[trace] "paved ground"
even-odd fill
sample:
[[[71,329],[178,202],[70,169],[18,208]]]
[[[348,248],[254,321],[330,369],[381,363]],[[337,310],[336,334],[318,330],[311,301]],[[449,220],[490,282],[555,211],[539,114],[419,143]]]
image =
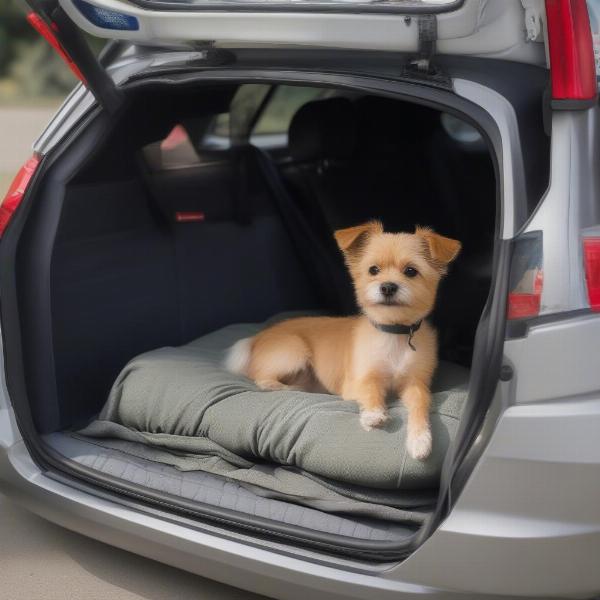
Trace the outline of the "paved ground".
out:
[[[14,175],[26,159],[32,155],[32,144],[48,123],[56,110],[58,106],[42,107],[32,107],[4,106],[0,105],[0,201],[2,200]]]
[[[262,600],[259,596],[222,585],[123,551],[60,528],[16,506],[0,495],[0,600],[247,600]]]

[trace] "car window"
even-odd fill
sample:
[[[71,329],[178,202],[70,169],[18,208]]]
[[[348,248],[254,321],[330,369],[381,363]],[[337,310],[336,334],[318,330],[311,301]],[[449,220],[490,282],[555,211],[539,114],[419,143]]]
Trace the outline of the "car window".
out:
[[[250,143],[263,148],[284,148],[287,144],[287,134],[289,126],[294,115],[301,106],[310,101],[331,94],[330,90],[324,90],[320,88],[292,86],[278,86],[271,96],[253,128],[250,138]],[[217,149],[226,149],[231,146],[231,113],[222,113],[213,117],[199,145],[200,149],[212,150]],[[251,109],[258,105],[267,95],[271,86],[248,84],[240,87],[232,102],[233,109],[239,112],[245,112],[246,108]],[[241,115],[242,121],[249,115]]]
[[[226,149],[230,147],[233,140],[243,140],[256,113],[264,102],[272,88],[270,84],[246,84],[239,87],[230,103],[229,112],[218,114],[212,117],[201,140],[199,140],[198,149],[203,150]]]
[[[231,147],[232,133],[232,112],[224,112],[210,116],[201,138],[190,139],[190,134],[182,124],[177,124],[164,139],[148,144],[144,149],[144,154],[149,165],[153,170],[173,169],[190,167],[203,163],[202,151],[225,150]],[[259,147],[271,149],[286,148],[288,141],[287,133],[292,119],[299,108],[310,101],[330,95],[332,91],[314,87],[278,86],[272,94],[252,130],[250,142]],[[261,84],[248,84],[240,87],[231,103],[232,110],[236,112],[238,127],[244,128],[244,122],[252,118],[257,106],[264,102],[272,86]]]
[[[308,102],[325,96],[331,93],[330,90],[293,86],[278,86],[268,104],[260,116],[253,129],[250,140],[256,146],[267,148],[287,147],[288,139],[287,134],[292,118],[299,108]]]
[[[269,103],[258,120],[253,130],[253,135],[281,133],[285,133],[288,129],[293,116],[302,105],[323,95],[326,91],[319,88],[313,88],[290,86],[278,86]]]
[[[209,150],[227,149],[231,146],[230,127],[230,113],[222,113],[214,116],[211,120],[206,131],[199,144],[199,148]]]

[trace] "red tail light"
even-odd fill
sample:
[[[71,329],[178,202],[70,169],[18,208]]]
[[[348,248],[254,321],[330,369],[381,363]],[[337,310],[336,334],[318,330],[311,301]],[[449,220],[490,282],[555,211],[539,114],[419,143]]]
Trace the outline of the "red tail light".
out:
[[[522,235],[516,240],[511,263],[508,300],[507,298],[507,319],[521,319],[534,317],[539,315],[541,306],[541,300],[543,285],[543,257],[542,232],[534,231]]]
[[[509,292],[508,299],[507,318],[511,319],[530,318],[538,315],[540,311],[542,287],[543,287],[543,272],[539,270],[535,273],[532,292]]]
[[[594,100],[597,94],[597,85],[592,38],[586,0],[546,0],[546,11],[553,100]]]
[[[49,26],[39,15],[31,11],[27,16],[27,20],[42,37],[47,41],[80,81],[85,85],[86,81],[80,70],[69,55],[62,46],[56,35],[57,28],[56,25]]]
[[[38,166],[40,161],[40,157],[34,154],[20,169],[14,179],[0,207],[0,235],[2,235],[8,224],[13,214],[21,202],[23,198],[28,185]]]
[[[588,237],[583,240],[584,259],[586,280],[589,302],[591,310],[596,312],[600,312],[600,237]]]

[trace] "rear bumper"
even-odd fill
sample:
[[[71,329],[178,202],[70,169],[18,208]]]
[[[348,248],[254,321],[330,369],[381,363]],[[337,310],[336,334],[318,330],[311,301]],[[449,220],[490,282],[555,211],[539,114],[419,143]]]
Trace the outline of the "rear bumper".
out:
[[[166,513],[143,511],[95,494],[93,489],[53,478],[38,468],[21,440],[5,446],[7,439],[0,434],[0,490],[37,514],[64,527],[106,543],[229,585],[283,600],[357,599],[402,600],[421,598],[440,600],[533,597],[591,597],[599,580],[595,565],[600,547],[599,522],[596,517],[598,498],[597,462],[592,461],[582,466],[553,461],[548,445],[561,447],[568,438],[573,445],[575,427],[591,443],[590,432],[577,426],[583,422],[593,429],[600,415],[600,402],[590,401],[579,407],[570,404],[571,422],[558,427],[556,417],[566,408],[561,402],[547,407],[513,407],[503,415],[493,438],[451,514],[431,538],[402,564],[361,569],[358,563],[322,557],[282,546],[257,547],[259,541],[197,522],[178,523]],[[589,503],[591,512],[566,519],[563,513]],[[557,502],[557,495],[565,486],[572,491],[562,493],[565,503]],[[578,503],[573,498],[580,490],[585,497]],[[521,444],[527,439],[528,453]]]
[[[282,599],[306,599],[308,593],[313,598],[360,599],[364,598],[397,599],[429,598],[451,600],[466,596],[388,579],[384,572],[369,574],[322,565],[315,562],[291,557],[283,553],[257,548],[249,543],[227,539],[217,532],[207,533],[129,508],[58,481],[45,475],[33,461],[22,441],[18,441],[7,449],[0,450],[0,489],[36,514],[67,528],[95,539],[162,562],[236,587]]]
[[[371,568],[340,559],[331,559],[267,542],[268,548],[258,546],[258,541],[204,524],[190,521],[188,526],[169,518],[167,513],[143,511],[94,493],[93,488],[82,488],[78,482],[60,481],[39,470],[22,441],[9,438],[0,418],[0,490],[44,518],[92,538],[226,584],[284,600],[356,599],[403,600],[422,598],[441,600],[532,597],[589,598],[600,591],[597,559],[600,548],[600,520],[598,510],[600,494],[600,459],[595,432],[600,424],[600,397],[536,405],[514,406],[503,413],[493,435],[451,514],[425,543],[402,564]]]

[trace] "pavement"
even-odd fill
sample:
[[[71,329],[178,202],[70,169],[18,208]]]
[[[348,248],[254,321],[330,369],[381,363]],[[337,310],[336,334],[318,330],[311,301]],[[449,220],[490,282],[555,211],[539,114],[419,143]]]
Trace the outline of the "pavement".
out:
[[[58,105],[32,107],[6,106],[0,105],[0,202],[1,202],[14,176],[20,167],[32,154],[32,145],[45,128],[58,108]]]
[[[262,597],[214,582],[113,547],[69,531],[44,520],[21,508],[0,495],[0,600],[239,600],[267,600]]]

